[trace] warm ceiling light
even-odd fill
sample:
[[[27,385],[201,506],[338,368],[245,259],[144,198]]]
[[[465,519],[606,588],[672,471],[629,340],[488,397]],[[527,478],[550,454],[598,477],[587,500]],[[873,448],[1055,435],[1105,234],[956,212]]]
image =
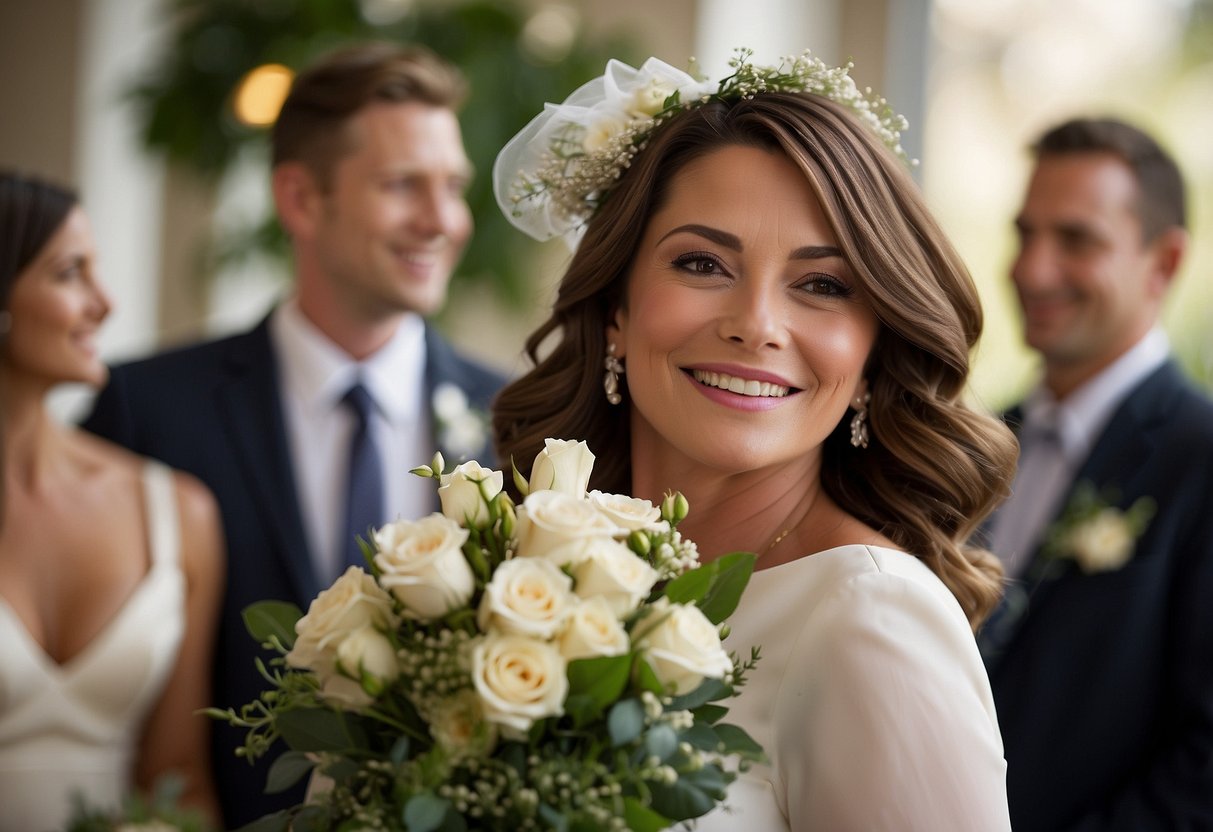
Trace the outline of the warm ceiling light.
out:
[[[245,75],[238,86],[234,98],[233,107],[236,117],[243,123],[254,126],[267,126],[274,122],[289,90],[294,74],[289,68],[279,64],[265,64],[255,68]]]

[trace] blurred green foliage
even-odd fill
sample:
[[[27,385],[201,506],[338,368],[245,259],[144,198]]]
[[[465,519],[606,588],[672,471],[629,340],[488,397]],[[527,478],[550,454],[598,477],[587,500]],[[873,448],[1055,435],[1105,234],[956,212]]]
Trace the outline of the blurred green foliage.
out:
[[[561,101],[575,88],[601,72],[609,56],[635,62],[635,49],[623,35],[590,38],[580,20],[566,17],[568,38],[554,44],[523,36],[531,12],[512,2],[438,0],[169,0],[169,44],[156,65],[147,69],[131,92],[139,111],[143,144],[216,184],[247,149],[266,146],[268,130],[240,124],[230,110],[236,86],[248,71],[264,63],[278,63],[297,70],[321,53],[352,40],[371,38],[424,44],[461,68],[470,82],[470,94],[461,114],[465,145],[478,174],[467,196],[476,222],[476,233],[454,281],[491,285],[502,300],[515,307],[529,301],[531,281],[525,271],[537,245],[506,223],[493,198],[490,173],[496,152],[549,101]],[[254,226],[215,239],[208,260],[208,277],[223,263],[257,253],[287,254],[285,239],[272,215]],[[401,16],[389,22],[380,22],[395,7]]]

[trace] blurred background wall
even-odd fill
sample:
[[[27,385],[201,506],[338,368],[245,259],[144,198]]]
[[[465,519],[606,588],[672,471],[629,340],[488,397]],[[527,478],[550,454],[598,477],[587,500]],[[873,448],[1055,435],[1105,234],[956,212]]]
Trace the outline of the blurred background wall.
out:
[[[567,254],[559,242],[532,247],[503,225],[485,192],[493,150],[540,107],[600,72],[607,53],[637,63],[652,54],[680,67],[693,54],[707,74],[719,77],[734,46],[750,46],[762,63],[808,47],[828,62],[854,61],[856,79],[881,91],[912,123],[906,146],[922,161],[916,173],[934,210],[970,265],[987,309],[987,333],[976,357],[974,393],[986,406],[999,407],[1019,394],[1032,377],[1033,361],[1022,346],[1006,273],[1015,246],[1010,227],[1030,165],[1025,147],[1044,127],[1075,114],[1119,114],[1152,129],[1176,153],[1191,185],[1194,246],[1166,312],[1166,326],[1187,368],[1208,386],[1213,380],[1213,125],[1213,0],[620,0],[467,2],[463,0],[3,0],[0,7],[0,163],[78,185],[98,236],[102,269],[118,307],[100,343],[108,360],[131,358],[162,346],[251,325],[290,286],[279,235],[265,221],[269,207],[263,128],[237,123],[229,111],[240,79],[264,61],[303,62],[311,53],[353,34],[420,39],[468,68],[474,93],[464,114],[465,136],[481,173],[474,199],[478,231],[440,324],[459,345],[508,371],[519,371],[522,338],[541,318]],[[69,419],[85,404],[86,393],[73,390],[58,405]]]

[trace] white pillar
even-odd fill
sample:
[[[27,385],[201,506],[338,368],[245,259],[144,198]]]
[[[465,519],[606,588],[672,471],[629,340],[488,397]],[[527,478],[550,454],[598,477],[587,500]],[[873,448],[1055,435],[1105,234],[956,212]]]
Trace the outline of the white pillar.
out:
[[[754,50],[756,63],[773,64],[780,56],[801,53],[807,48],[824,61],[835,63],[839,60],[837,47],[840,39],[838,0],[699,0],[695,43],[696,57],[702,72],[710,78],[719,78],[726,74],[727,62],[736,47],[747,47]]]

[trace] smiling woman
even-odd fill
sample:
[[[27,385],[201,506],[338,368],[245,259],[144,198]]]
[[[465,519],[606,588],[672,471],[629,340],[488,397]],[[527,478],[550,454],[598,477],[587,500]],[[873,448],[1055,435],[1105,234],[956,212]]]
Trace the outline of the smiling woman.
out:
[[[712,813],[696,827],[707,830],[837,828],[1008,829],[1004,763],[990,689],[972,634],[998,597],[1001,573],[993,556],[964,542],[1007,489],[1016,447],[1006,428],[960,401],[983,318],[969,274],[926,210],[899,156],[899,120],[857,91],[845,72],[803,56],[774,67],[753,67],[744,51],[719,85],[697,81],[654,59],[637,71],[613,62],[605,75],[538,117],[503,152],[494,171],[500,205],[527,233],[580,239],[550,317],[527,342],[534,369],[501,392],[494,409],[500,459],[528,460],[547,436],[586,439],[599,455],[591,487],[659,501],[664,490],[681,490],[697,509],[682,524],[706,560],[740,548],[758,553],[757,571],[732,621],[727,647],[743,655],[756,644],[764,655],[734,713],[772,760],[741,774],[729,795],[734,814]]]
[[[104,383],[108,371],[98,357],[94,338],[111,305],[95,269],[95,250],[87,217],[70,191],[19,175],[0,171],[0,413],[2,432],[0,506],[0,806],[0,832],[63,828],[77,796],[91,809],[113,811],[133,788],[149,790],[158,777],[171,772],[184,777],[188,804],[214,818],[218,813],[208,768],[208,725],[197,711],[208,703],[211,646],[222,577],[222,537],[212,496],[199,482],[54,421],[44,405],[48,391],[65,382]]]

